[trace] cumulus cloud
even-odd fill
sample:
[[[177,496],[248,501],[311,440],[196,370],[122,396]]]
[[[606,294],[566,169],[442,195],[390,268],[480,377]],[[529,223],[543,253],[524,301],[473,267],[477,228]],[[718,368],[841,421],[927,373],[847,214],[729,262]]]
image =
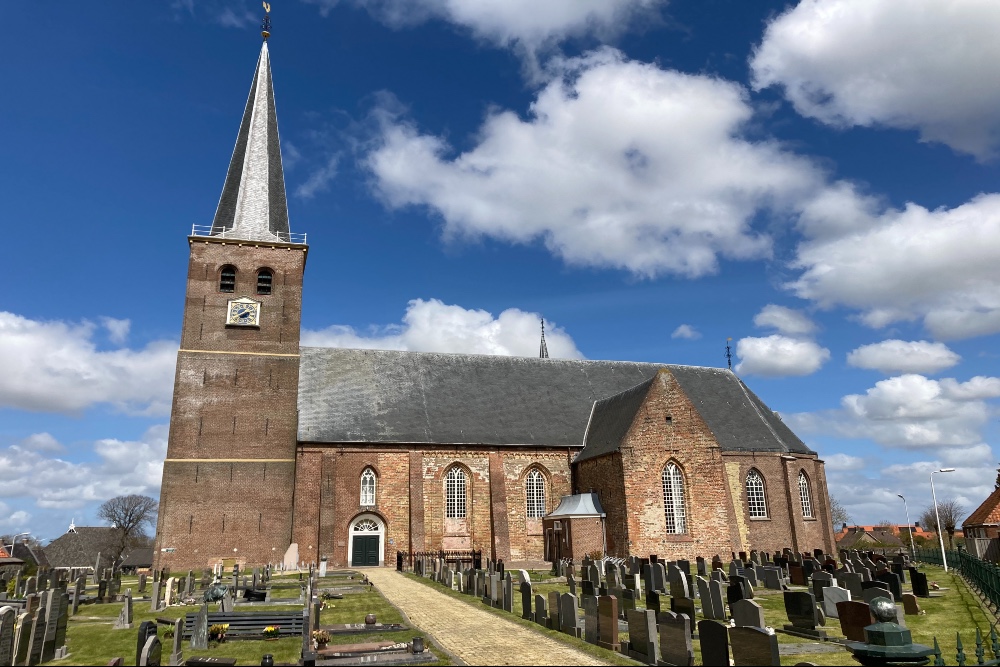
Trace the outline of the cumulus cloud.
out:
[[[540,241],[569,264],[622,268],[644,277],[668,273],[697,277],[717,271],[718,258],[757,259],[771,255],[771,239],[750,225],[758,214],[786,215],[823,180],[811,162],[769,140],[749,140],[743,130],[754,114],[744,89],[730,81],[660,69],[654,65],[628,60],[616,50],[605,49],[563,62],[561,70],[541,89],[525,118],[512,111],[493,110],[483,122],[474,147],[456,156],[443,138],[420,132],[415,125],[384,106],[375,113],[381,127],[378,143],[366,157],[378,193],[391,207],[422,206],[443,218],[445,238],[492,238],[523,245]]]
[[[799,113],[833,126],[880,126],[918,130],[922,141],[940,142],[981,159],[993,157],[1000,142],[1000,81],[988,75],[1000,58],[1000,5],[992,0],[911,0],[903,6],[896,0],[803,0],[768,23],[762,42],[751,57],[753,84],[757,90],[777,84]]]
[[[773,304],[768,304],[755,316],[753,321],[756,326],[763,328],[773,328],[784,334],[792,336],[802,336],[814,333],[817,327],[811,319],[800,311]]]
[[[737,365],[735,370],[740,373],[769,377],[802,376],[816,372],[830,358],[830,351],[814,342],[775,334],[767,337],[747,337],[738,341],[736,352],[741,361]]]
[[[991,407],[986,401],[1000,396],[1000,378],[979,376],[964,382],[951,378],[933,380],[919,374],[906,374],[880,381],[863,394],[850,394],[842,398],[840,409],[823,412],[786,415],[786,422],[795,430],[814,433],[831,433],[853,438],[868,439],[887,446],[916,449],[931,448],[973,447],[983,444],[982,431],[991,414]]]
[[[513,308],[505,310],[495,317],[487,311],[462,308],[456,305],[448,305],[436,299],[410,301],[400,324],[373,327],[368,333],[360,333],[351,327],[336,325],[317,331],[303,330],[302,344],[306,346],[401,350],[432,352],[527,356],[538,356],[540,339],[540,315]],[[552,358],[583,358],[571,337],[562,329],[546,321],[546,340],[549,353]]]
[[[5,503],[0,501],[0,532],[10,534],[15,533],[27,525],[31,518],[31,514],[23,510],[15,510]]]
[[[31,434],[19,444],[24,449],[37,452],[42,452],[57,453],[66,450],[52,435],[46,432]]]
[[[328,158],[327,162],[322,166],[312,172],[308,178],[302,184],[297,187],[295,192],[296,196],[305,199],[310,199],[320,192],[328,189],[330,184],[337,175],[340,158],[340,154],[336,153]]]
[[[951,350],[943,343],[923,341],[904,341],[896,339],[890,339],[878,343],[861,346],[848,353],[847,358],[848,365],[866,369],[875,369],[887,374],[896,372],[905,373],[935,373],[954,366],[961,360],[960,356]]]
[[[922,319],[924,325],[937,339],[958,339],[1000,332],[1000,273],[996,269],[996,259],[1000,254],[1000,194],[980,195],[955,208],[930,210],[911,202],[902,209],[878,210],[875,200],[863,197],[849,189],[839,191],[840,206],[818,207],[812,211],[806,238],[799,246],[792,266],[803,273],[786,285],[799,297],[815,301],[821,307],[845,306],[861,310],[861,322],[879,329],[898,321]],[[813,236],[810,231],[821,226],[825,216],[847,208],[855,211],[854,227],[840,234]]]
[[[866,466],[862,458],[842,453],[837,453],[823,457],[827,471],[836,471],[838,472],[862,470]]]
[[[139,350],[123,349],[99,350],[95,341],[97,327],[89,322],[75,323],[31,320],[8,312],[0,312],[0,369],[0,406],[37,411],[72,413],[103,402],[128,412],[163,415],[169,411],[177,347],[176,343],[163,341],[154,342]],[[105,324],[114,339],[115,331],[127,335],[127,326],[109,318],[111,325]]]
[[[671,338],[678,339],[678,338],[682,339],[695,340],[701,338],[701,333],[696,330],[693,326],[686,324],[681,324],[675,329],[671,335]]]

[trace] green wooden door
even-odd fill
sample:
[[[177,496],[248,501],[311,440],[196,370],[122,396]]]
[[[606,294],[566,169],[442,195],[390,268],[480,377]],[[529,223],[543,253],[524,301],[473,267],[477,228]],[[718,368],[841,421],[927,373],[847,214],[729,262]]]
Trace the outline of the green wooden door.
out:
[[[355,535],[353,542],[351,566],[377,566],[379,563],[379,536],[367,536]]]

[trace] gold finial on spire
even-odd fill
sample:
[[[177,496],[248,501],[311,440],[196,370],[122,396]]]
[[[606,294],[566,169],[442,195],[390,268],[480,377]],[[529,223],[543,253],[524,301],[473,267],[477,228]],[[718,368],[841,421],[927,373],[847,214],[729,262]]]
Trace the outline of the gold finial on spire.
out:
[[[262,3],[265,11],[265,15],[262,21],[261,28],[261,33],[264,41],[266,42],[270,35],[270,20],[269,16],[270,8],[270,3],[266,2]]]

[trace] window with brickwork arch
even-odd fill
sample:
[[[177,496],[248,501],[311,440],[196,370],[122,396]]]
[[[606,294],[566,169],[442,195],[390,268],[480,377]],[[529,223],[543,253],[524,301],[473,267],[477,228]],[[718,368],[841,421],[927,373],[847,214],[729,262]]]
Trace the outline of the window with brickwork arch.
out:
[[[798,484],[803,518],[813,518],[813,513],[811,501],[811,497],[808,479],[804,471],[800,470],[798,477]]]
[[[235,287],[237,271],[235,267],[231,265],[225,265],[220,270],[219,292],[231,293],[235,291]]]
[[[756,469],[752,469],[747,473],[745,485],[748,513],[751,518],[768,518],[765,486],[762,475]]]
[[[673,462],[669,462],[662,471],[662,487],[665,511],[666,533],[671,534],[686,534],[686,512],[684,482],[683,475],[678,465]]]
[[[360,505],[364,507],[371,507],[375,505],[375,500],[377,479],[374,471],[370,467],[363,470],[360,480]]]
[[[465,470],[458,465],[454,465],[447,472],[445,478],[445,501],[446,518],[466,518],[467,514],[467,476]]]
[[[527,474],[525,478],[526,510],[526,516],[530,519],[539,519],[545,515],[545,479],[542,473],[537,469],[531,469]]]

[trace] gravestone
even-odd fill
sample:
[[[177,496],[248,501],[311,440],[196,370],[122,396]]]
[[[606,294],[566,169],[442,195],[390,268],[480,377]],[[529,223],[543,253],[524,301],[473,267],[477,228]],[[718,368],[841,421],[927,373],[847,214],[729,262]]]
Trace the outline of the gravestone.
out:
[[[576,596],[568,593],[560,595],[559,604],[559,609],[560,629],[563,633],[575,637],[579,637],[578,624],[578,601]]]
[[[208,646],[208,607],[207,603],[203,603],[196,616],[192,628],[190,642],[190,648],[193,650],[207,650]]]
[[[636,601],[637,603],[637,593],[635,590],[627,589],[623,589],[619,598],[620,604],[620,610],[624,615],[628,610],[637,608]]]
[[[659,635],[660,656],[662,663],[673,665],[682,665],[689,666],[694,665],[694,655],[692,641],[691,619],[684,615],[680,615],[670,612],[664,612],[657,618]]]
[[[765,567],[767,568],[763,568],[764,576],[764,587],[771,590],[782,590],[781,576],[781,572],[779,568]]]
[[[714,619],[718,618],[713,605],[708,580],[703,577],[699,576],[695,580],[697,589],[701,600],[702,609],[702,613],[705,618]]]
[[[744,592],[744,588],[741,582],[742,581],[734,580],[727,587],[727,602],[730,606],[740,600],[746,599]],[[742,579],[742,577],[738,577],[738,579]]]
[[[159,667],[161,663],[162,646],[158,636],[154,634],[148,638],[140,654],[139,660],[137,664],[141,667]]]
[[[682,574],[680,570],[673,566],[671,566],[675,576],[669,583],[670,594],[672,598],[690,598],[693,594],[689,589],[687,578]]]
[[[577,583],[575,579],[572,575],[567,575],[567,582],[569,589],[569,593],[576,595],[577,593]]]
[[[862,642],[867,641],[865,637],[864,628],[876,622],[867,603],[855,600],[838,602],[837,609],[841,631],[848,640]]]
[[[661,605],[660,594],[655,591],[650,591],[647,595],[645,602],[645,607],[657,613],[661,612]]]
[[[175,577],[169,577],[166,581],[163,593],[164,606],[168,607],[175,603],[174,596],[174,590],[176,583]]]
[[[596,598],[597,590],[595,584],[589,580],[584,580],[580,582],[581,596],[595,596]]]
[[[759,604],[752,600],[743,599],[731,604],[731,610],[733,619],[737,627],[750,627],[761,628],[765,627],[765,621],[763,609]]]
[[[902,584],[899,577],[894,573],[890,571],[885,571],[875,576],[875,581],[880,581],[889,584],[889,591],[892,593],[895,600],[900,600],[902,597]]]
[[[727,616],[727,608],[725,599],[723,592],[722,583],[718,581],[713,580],[709,582],[709,590],[712,607],[715,615],[715,619],[720,620],[725,620]]]
[[[511,613],[513,609],[513,581],[510,572],[505,572],[502,587],[502,596],[503,598],[501,602],[503,610]]]
[[[707,576],[707,571],[706,562],[703,557],[698,556],[696,559],[696,568],[698,576]]]
[[[795,564],[788,565],[789,577],[791,584],[796,585],[803,586],[807,585],[807,579],[803,567]]]
[[[152,591],[151,595],[150,608],[152,612],[156,612],[160,610],[160,604],[161,582],[155,579],[152,586]]]
[[[107,600],[107,595],[108,581],[104,579],[100,579],[98,583],[98,591],[97,593],[98,603],[105,603]]]
[[[602,596],[598,598],[598,632],[599,638],[598,645],[608,650],[617,651],[621,649],[618,637],[618,610],[617,599],[612,596]]]
[[[598,629],[598,599],[593,596],[584,596],[581,601],[584,611],[584,638],[587,643],[593,644],[597,644],[599,640]]]
[[[729,635],[729,626],[714,620],[701,620],[697,625],[701,650],[702,664],[716,666],[730,666]]]
[[[116,622],[112,629],[131,629],[133,624],[133,604],[131,594],[131,589],[127,589],[122,609]]]
[[[906,593],[901,596],[905,615],[918,615],[922,612],[916,596],[910,593]]]
[[[850,591],[852,598],[861,598],[863,594],[862,591],[862,584],[863,580],[860,574],[852,572],[838,573],[837,580],[840,585]]]
[[[534,619],[537,624],[547,627],[548,623],[548,619],[546,607],[546,599],[544,595],[540,594],[535,594],[534,615],[535,613]]]
[[[729,629],[729,637],[733,660],[736,665],[745,666],[780,666],[780,662],[777,637],[758,627],[737,627]]]
[[[82,597],[85,591],[86,581],[86,576],[81,576],[76,579],[74,589],[74,593],[71,612],[73,616],[76,614],[79,606],[82,601]]]
[[[817,629],[817,610],[815,598],[811,592],[805,591],[785,591],[784,596],[784,606],[790,625],[784,625],[784,630],[790,634],[825,640],[826,635],[825,631]]]
[[[627,614],[630,653],[633,658],[649,664],[656,664],[659,656],[659,638],[657,632],[656,614],[650,610],[631,610]]]
[[[837,581],[830,573],[823,571],[818,571],[813,574],[811,582],[812,591],[818,603],[823,601],[823,589],[828,586],[837,586]]]
[[[865,602],[870,604],[873,600],[880,597],[889,599],[895,604],[895,598],[891,592],[879,587],[864,588],[862,598]],[[868,583],[875,583],[873,582],[865,582]]]
[[[35,611],[32,620],[28,644],[27,659],[26,665],[37,665],[41,662],[45,633],[46,622],[45,607],[40,605]]]
[[[182,644],[184,622],[184,618],[178,618],[174,624],[174,632],[171,653],[169,657],[169,665],[183,665],[184,663]]]
[[[13,660],[15,627],[17,619],[17,614],[13,607],[4,606],[0,608],[0,665],[13,665]]]
[[[838,618],[837,603],[845,601],[849,601],[853,598],[851,592],[844,588],[835,586],[824,588],[823,610],[826,617]]]
[[[912,569],[911,570],[911,583],[914,596],[926,598],[929,597],[929,587],[927,577],[925,573]]]
[[[548,628],[555,630],[560,630],[560,622],[559,618],[560,610],[560,594],[556,591],[551,591],[548,595],[548,605],[549,617]]]
[[[520,585],[520,590],[522,605],[522,618],[528,620],[533,620],[532,605],[533,594],[531,581],[523,581]]]

